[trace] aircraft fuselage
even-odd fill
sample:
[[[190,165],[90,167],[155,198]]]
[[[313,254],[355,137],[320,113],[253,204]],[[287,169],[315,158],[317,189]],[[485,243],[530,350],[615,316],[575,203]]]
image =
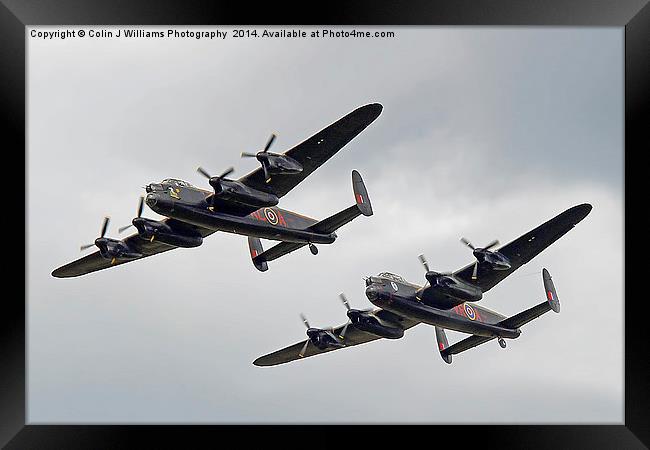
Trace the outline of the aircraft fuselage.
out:
[[[486,337],[516,338],[520,335],[520,331],[495,325],[506,317],[487,309],[467,302],[456,305],[448,309],[438,308],[424,303],[418,296],[422,288],[414,285],[399,282],[395,280],[371,277],[366,288],[366,297],[375,305],[400,316],[438,327]],[[436,289],[435,285],[426,289]]]
[[[163,183],[156,185],[150,185],[145,201],[150,208],[157,213],[187,223],[216,231],[221,231],[273,240],[298,243],[329,244],[334,242],[336,238],[336,233],[318,233],[306,229],[316,223],[316,220],[273,206],[256,209],[249,206],[244,206],[239,210],[227,206],[221,207],[217,201],[214,207],[206,200],[214,193],[196,188]]]

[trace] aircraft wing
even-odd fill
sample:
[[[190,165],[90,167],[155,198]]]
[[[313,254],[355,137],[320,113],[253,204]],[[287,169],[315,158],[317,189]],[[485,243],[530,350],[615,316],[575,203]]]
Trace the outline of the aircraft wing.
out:
[[[479,286],[483,292],[486,292],[541,252],[566,233],[589,214],[592,208],[590,204],[582,204],[568,209],[560,214],[497,250],[509,259],[511,266],[510,270],[497,271],[479,267],[476,280],[471,279],[475,263],[470,264],[455,272],[454,275],[472,284]]]
[[[116,260],[114,264],[111,264],[111,260],[103,258],[98,251],[76,260],[58,268],[52,272],[52,276],[59,278],[75,277],[140,259],[167,251],[178,247],[154,240],[153,242],[142,238],[136,233],[134,233],[123,240],[131,247],[144,256],[137,258],[126,258]],[[215,232],[205,228],[195,227],[205,237]],[[172,221],[175,219],[165,219],[165,222]]]
[[[270,366],[277,365],[308,357],[338,349],[336,348],[328,348],[321,350],[311,343],[307,347],[304,356],[301,358],[299,354],[304,345],[306,340],[297,343],[282,349],[258,358],[252,363],[257,366]],[[348,326],[344,341],[347,347],[353,346],[376,340],[382,338],[376,335],[362,331],[352,325]],[[375,315],[386,322],[397,323],[405,330],[411,328],[420,322],[402,317],[400,322],[396,322],[396,315],[390,312],[380,309],[375,311]],[[338,336],[341,332],[344,326],[344,324],[333,329],[333,333]]]
[[[294,174],[280,174],[272,175],[270,182],[266,183],[264,173],[261,167],[237,180],[252,188],[272,193],[281,198],[329,159],[362,131],[379,116],[383,108],[381,104],[375,103],[360,107],[345,116],[291,149],[284,153],[298,162],[303,166],[302,172]]]

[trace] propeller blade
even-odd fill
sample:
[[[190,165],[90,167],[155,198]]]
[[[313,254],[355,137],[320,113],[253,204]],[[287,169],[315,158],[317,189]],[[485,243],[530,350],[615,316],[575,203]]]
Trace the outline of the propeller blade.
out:
[[[109,222],[109,217],[105,217],[104,220],[101,231],[100,236],[100,237],[104,237],[106,233]]]
[[[80,246],[80,251],[83,251],[95,245],[93,244],[88,244]]]
[[[129,225],[121,227],[118,229],[118,233],[121,233],[132,226],[134,225],[130,224]]]
[[[427,272],[431,271],[430,270],[428,263],[424,255],[422,254],[421,254],[417,256]]]
[[[137,217],[140,218],[142,214],[144,205],[144,196],[140,196],[139,204],[137,212]]]
[[[269,149],[274,141],[276,137],[276,135],[272,133],[265,147],[264,148],[263,152],[266,153]]]
[[[346,332],[348,327],[351,322],[349,320],[345,325],[341,332],[339,336],[342,339],[346,338],[345,337]]]
[[[463,243],[470,248],[470,249],[475,250],[475,246],[473,246],[473,245],[470,241],[463,237],[461,237],[460,240]]]
[[[196,171],[205,177],[209,179],[211,178],[210,174],[201,167],[199,166]]]
[[[348,301],[344,293],[340,293],[339,296],[342,302],[348,311],[351,309]]]
[[[234,172],[234,167],[230,167],[220,175],[219,176],[218,178],[220,179],[224,178]]]
[[[472,279],[475,280],[477,279],[478,264],[478,260],[474,265],[474,266],[472,274]]]
[[[262,166],[264,173],[266,183],[268,183],[270,181],[270,177],[268,172],[267,167],[265,163],[262,163]]]
[[[241,157],[257,157],[257,155],[256,153],[242,152],[241,153]]]
[[[305,353],[310,342],[310,339],[308,339],[305,343],[303,347],[302,348],[299,353],[299,357],[304,357]]]
[[[306,327],[306,328],[310,328],[310,326],[304,314],[301,313],[300,316],[302,320]]]
[[[493,241],[484,247],[484,250],[488,250],[500,244],[498,240],[495,240]]]

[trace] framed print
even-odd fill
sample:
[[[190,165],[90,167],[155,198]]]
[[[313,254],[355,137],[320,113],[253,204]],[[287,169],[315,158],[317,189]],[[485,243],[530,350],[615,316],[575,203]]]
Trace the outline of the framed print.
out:
[[[648,32],[650,9],[645,1],[603,2],[440,1],[327,3],[317,15],[219,3],[28,1],[3,0],[0,6],[6,174],[18,174],[10,151],[24,154],[24,180],[7,182],[5,242],[14,244],[16,210],[24,212],[23,299],[6,290],[4,319],[1,443],[9,448],[103,448],[222,440],[224,432],[236,439],[300,436],[303,442],[318,442],[317,433],[343,432],[345,439],[399,433],[459,435],[466,446],[493,444],[508,448],[645,448],[650,442],[642,276],[644,236],[635,213],[643,210],[642,142],[648,108]],[[6,245],[5,265],[17,272],[17,247]]]

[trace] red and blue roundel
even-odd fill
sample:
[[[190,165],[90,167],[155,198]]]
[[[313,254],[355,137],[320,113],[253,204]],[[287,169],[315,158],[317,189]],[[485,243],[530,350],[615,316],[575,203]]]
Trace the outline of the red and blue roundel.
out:
[[[467,317],[471,320],[476,320],[476,313],[472,306],[466,303],[464,306],[464,310]]]
[[[278,216],[274,210],[270,208],[265,208],[264,211],[265,216],[269,223],[273,225],[277,225],[278,223]]]

